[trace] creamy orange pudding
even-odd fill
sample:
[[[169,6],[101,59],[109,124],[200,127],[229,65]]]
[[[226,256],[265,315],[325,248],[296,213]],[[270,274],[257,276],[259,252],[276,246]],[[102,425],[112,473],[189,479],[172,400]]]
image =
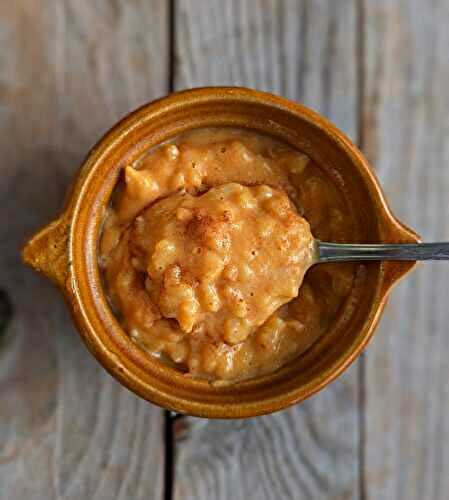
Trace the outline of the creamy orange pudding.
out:
[[[307,271],[314,263],[314,237],[333,241],[344,241],[351,235],[352,219],[339,189],[306,155],[269,137],[252,132],[234,129],[200,129],[183,135],[151,151],[136,164],[126,166],[105,221],[101,244],[101,265],[112,304],[125,330],[141,348],[187,374],[212,380],[241,380],[274,371],[303,352],[324,332],[335,318],[353,283],[354,269],[351,264],[322,264]]]

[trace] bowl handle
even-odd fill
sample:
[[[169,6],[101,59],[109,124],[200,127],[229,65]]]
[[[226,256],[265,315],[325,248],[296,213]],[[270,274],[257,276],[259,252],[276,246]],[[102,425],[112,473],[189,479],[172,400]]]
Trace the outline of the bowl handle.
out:
[[[385,295],[389,293],[392,287],[400,281],[413,270],[417,263],[414,261],[388,261],[384,263],[383,292]],[[390,214],[386,226],[386,236],[385,241],[397,243],[420,243],[421,239],[419,235],[411,229],[402,223]]]
[[[25,263],[46,276],[66,291],[68,282],[69,272],[68,241],[70,228],[68,215],[64,214],[60,218],[50,223],[36,234],[27,242],[22,251],[22,258]]]

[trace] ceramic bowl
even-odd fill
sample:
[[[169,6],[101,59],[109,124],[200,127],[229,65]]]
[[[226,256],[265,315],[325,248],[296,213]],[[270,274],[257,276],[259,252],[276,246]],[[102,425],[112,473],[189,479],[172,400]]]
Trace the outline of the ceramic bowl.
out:
[[[244,88],[204,88],[180,92],[148,104],[133,112],[111,129],[89,153],[80,170],[61,215],[32,238],[23,250],[24,261],[56,282],[62,290],[81,336],[89,349],[102,365],[119,381],[138,395],[165,408],[181,413],[212,418],[231,418],[250,417],[275,411],[304,400],[324,387],[339,375],[356,359],[372,336],[392,286],[413,268],[414,263],[394,262],[358,264],[354,289],[332,327],[301,356],[277,372],[247,381],[219,386],[186,376],[145,353],[131,341],[114,316],[108,304],[98,265],[98,245],[105,209],[124,165],[136,159],[149,148],[193,128],[230,126],[254,130],[282,140],[306,153],[341,186],[356,216],[358,242],[418,242],[419,237],[393,216],[368,162],[354,144],[339,130],[323,117],[301,105],[270,94]]]

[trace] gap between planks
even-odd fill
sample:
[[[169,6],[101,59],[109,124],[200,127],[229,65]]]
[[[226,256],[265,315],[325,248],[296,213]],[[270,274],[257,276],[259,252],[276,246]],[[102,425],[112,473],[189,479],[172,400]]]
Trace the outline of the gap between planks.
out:
[[[164,472],[164,481],[163,500],[172,500],[173,496],[175,476],[175,455],[174,422],[176,414],[164,409],[164,437],[165,449]],[[168,52],[169,56],[168,89],[170,93],[174,91],[175,73],[176,61],[175,57],[176,47],[176,0],[169,0],[168,17]]]
[[[364,65],[365,51],[365,9],[364,0],[358,0],[356,6],[356,39],[357,85],[357,110],[358,114],[356,127],[357,129],[357,144],[360,150],[364,151],[366,144],[365,129],[366,125],[366,121],[364,105],[365,99],[365,69]],[[365,458],[366,424],[366,362],[364,353],[362,353],[358,362],[358,403],[359,407],[358,414],[358,478],[359,496],[360,500],[366,500],[365,467],[366,462]]]

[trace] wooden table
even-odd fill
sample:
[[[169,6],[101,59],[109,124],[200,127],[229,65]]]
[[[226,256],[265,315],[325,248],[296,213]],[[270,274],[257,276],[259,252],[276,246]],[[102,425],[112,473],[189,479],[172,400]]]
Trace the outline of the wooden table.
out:
[[[8,299],[14,309],[0,348],[0,499],[208,499],[448,499],[449,492],[449,266],[442,263],[425,264],[395,290],[377,334],[364,356],[339,380],[307,402],[275,415],[244,421],[211,421],[189,418],[171,420],[164,411],[135,397],[109,376],[85,350],[53,285],[20,264],[19,250],[25,239],[57,212],[67,186],[86,152],[105,130],[128,111],[171,90],[206,85],[243,85],[271,91],[305,103],[330,118],[359,144],[374,165],[396,214],[427,239],[449,239],[449,0],[177,0],[5,0],[0,3],[0,179],[0,310],[5,320]]]

